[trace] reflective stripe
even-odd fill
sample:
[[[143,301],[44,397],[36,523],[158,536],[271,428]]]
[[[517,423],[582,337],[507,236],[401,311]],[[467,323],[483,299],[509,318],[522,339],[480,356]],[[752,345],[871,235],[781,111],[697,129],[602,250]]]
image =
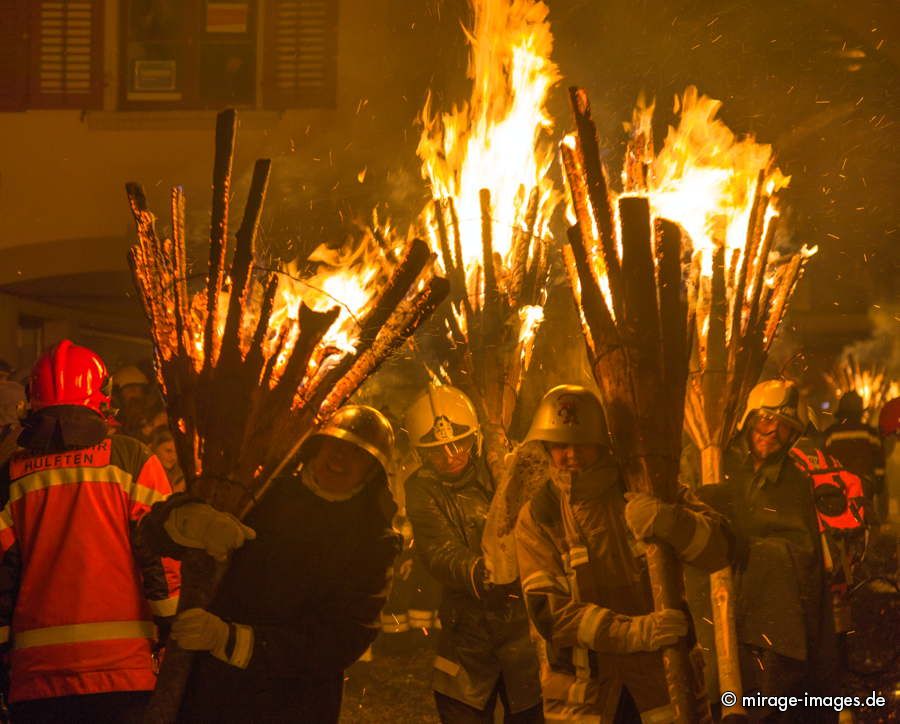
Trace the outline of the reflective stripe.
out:
[[[230,664],[241,669],[246,669],[252,656],[254,643],[254,635],[252,627],[247,625],[235,624],[235,643],[233,653],[229,660]]]
[[[865,430],[850,430],[846,431],[835,431],[827,436],[826,447],[834,440],[865,440],[877,445],[881,445],[881,439],[877,436]]]
[[[97,483],[118,484],[130,500],[149,506],[166,498],[165,494],[152,488],[136,483],[132,475],[116,465],[108,465],[103,467],[93,468],[78,467],[50,469],[30,474],[15,481],[10,487],[10,503],[15,502],[26,494],[57,486],[82,483]]]
[[[524,579],[521,583],[523,591],[528,592],[540,588],[549,589],[553,589],[557,588],[555,579],[550,573],[543,571],[536,571]]]
[[[437,656],[434,661],[433,667],[439,671],[454,677],[457,675],[461,667],[457,662],[454,662],[441,656]]]
[[[675,721],[675,710],[671,703],[645,712],[641,712],[641,718],[642,724],[668,724]]]
[[[4,644],[8,642],[10,637],[10,628],[8,625],[0,627],[0,644]]]
[[[580,644],[588,648],[593,648],[596,640],[598,628],[604,617],[607,610],[595,604],[587,604],[578,626],[577,635],[577,639]]]
[[[694,560],[705,551],[711,536],[712,530],[710,523],[703,515],[691,515],[696,523],[693,535],[689,543],[682,551],[682,558],[689,562]]]
[[[143,638],[155,639],[155,628],[153,623],[148,621],[119,621],[76,624],[35,629],[14,633],[14,648],[19,649],[60,644],[88,642],[105,640]]]
[[[158,600],[147,600],[149,607],[154,616],[168,617],[176,614],[179,601],[179,596],[174,596],[169,598]]]
[[[584,546],[573,546],[569,552],[569,562],[572,567],[585,564],[589,562],[588,549]]]

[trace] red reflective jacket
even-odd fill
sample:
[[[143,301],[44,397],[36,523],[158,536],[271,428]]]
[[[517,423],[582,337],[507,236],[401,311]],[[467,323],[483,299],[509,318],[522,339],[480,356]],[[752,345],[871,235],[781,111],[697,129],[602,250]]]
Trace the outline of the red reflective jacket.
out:
[[[155,632],[153,617],[175,614],[179,581],[178,564],[138,549],[132,540],[136,522],[156,503],[171,493],[166,473],[158,459],[138,440],[116,435],[90,448],[46,454],[20,453],[12,458],[5,471],[7,500],[0,517],[0,641],[10,641],[11,702],[63,696],[153,689],[156,683],[152,655]]]

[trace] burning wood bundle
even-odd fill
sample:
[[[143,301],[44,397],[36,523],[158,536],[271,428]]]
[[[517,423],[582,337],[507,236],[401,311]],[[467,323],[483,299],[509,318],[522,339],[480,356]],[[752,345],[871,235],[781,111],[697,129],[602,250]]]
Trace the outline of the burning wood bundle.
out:
[[[854,391],[862,398],[864,413],[864,420],[876,419],[877,414],[885,402],[900,396],[900,382],[891,380],[885,369],[877,366],[867,366],[861,363],[852,355],[847,355],[835,367],[832,373],[824,375],[830,385],[834,396],[837,401],[847,392]]]
[[[678,101],[681,119],[677,128],[671,128],[659,156],[645,155],[643,183],[655,213],[679,223],[689,233],[692,249],[688,292],[694,320],[685,414],[685,427],[701,453],[701,474],[703,484],[722,482],[722,455],[733,436],[749,391],[756,383],[804,265],[815,250],[805,249],[785,257],[772,251],[778,220],[773,194],[790,181],[772,166],[771,146],[756,143],[752,137],[739,140],[716,116],[720,104],[711,98],[699,97],[695,88],[689,88]],[[720,690],[742,694],[729,569],[712,574],[711,586]],[[643,111],[638,126],[650,128],[653,108]],[[740,705],[728,709],[732,715],[743,712]]]
[[[676,496],[688,354],[690,321],[681,262],[681,231],[674,222],[652,218],[650,202],[646,195],[612,197],[600,157],[597,137],[585,91],[574,87],[570,92],[578,132],[563,139],[560,149],[575,217],[564,254],[595,377],[600,388],[615,449],[629,489],[653,494],[664,501],[673,501]],[[708,707],[699,706],[696,695],[704,686],[696,678],[684,640],[678,646],[662,649],[669,693],[679,723],[708,720]],[[680,563],[670,547],[659,543],[648,547],[648,564],[656,610],[683,607],[684,590]]]
[[[439,255],[451,284],[451,304],[445,317],[448,336],[441,367],[447,381],[464,390],[476,405],[485,437],[488,462],[495,479],[504,485],[503,459],[509,450],[507,435],[523,377],[529,365],[536,333],[543,319],[548,270],[548,224],[559,197],[547,175],[554,154],[547,132],[552,125],[544,106],[548,92],[559,76],[556,66],[549,60],[552,42],[545,3],[532,0],[474,0],[469,69],[473,89],[469,104],[432,118],[428,102],[423,112],[424,129],[418,150],[425,178],[430,182],[433,199],[423,218],[433,248]],[[487,557],[496,581],[514,580],[515,564],[510,525],[499,531],[489,522],[485,536],[486,546],[495,548]],[[498,551],[498,535],[507,540]],[[494,500],[506,500],[501,490]]]
[[[224,111],[217,118],[209,261],[205,289],[191,296],[186,259],[184,197],[180,187],[171,190],[172,239],[160,239],[140,185],[132,183],[126,187],[139,238],[130,255],[134,279],[150,323],[158,379],[167,403],[180,463],[186,474],[188,491],[221,510],[243,517],[254,505],[269,484],[293,458],[305,438],[317,424],[335,411],[399,344],[403,342],[446,296],[449,286],[444,278],[431,275],[432,255],[425,241],[413,240],[394,264],[386,254],[375,269],[357,263],[343,270],[327,269],[313,279],[297,281],[254,267],[255,244],[271,165],[267,159],[256,163],[230,266],[226,268],[228,243],[227,226],[236,120],[235,111]],[[151,720],[174,721],[190,664],[190,654],[171,645],[161,673]],[[209,557],[199,552],[184,559],[181,609],[207,605],[223,569],[215,570]]]

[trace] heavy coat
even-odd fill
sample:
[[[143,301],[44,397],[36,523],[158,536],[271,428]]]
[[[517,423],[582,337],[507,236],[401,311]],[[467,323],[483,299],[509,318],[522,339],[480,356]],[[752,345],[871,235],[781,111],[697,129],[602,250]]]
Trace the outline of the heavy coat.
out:
[[[519,565],[529,616],[545,643],[547,666],[541,671],[545,713],[558,720],[613,722],[623,687],[629,691],[645,721],[670,722],[672,715],[660,652],[611,653],[608,641],[612,624],[625,616],[649,614],[653,606],[644,546],[634,539],[624,519],[624,489],[616,474],[601,469],[571,476],[556,473],[521,511],[516,530]],[[710,572],[728,565],[731,538],[721,517],[695,499],[686,488],[681,487],[672,544],[682,561]],[[698,667],[701,655],[695,651],[692,658]]]
[[[476,597],[473,576],[482,556],[481,537],[493,490],[488,473],[481,464],[474,464],[457,480],[446,480],[423,468],[406,482],[407,512],[413,526],[416,550],[429,571],[443,586],[440,616],[442,627],[434,668],[433,687],[436,691],[478,708],[483,708],[502,674],[512,713],[531,708],[540,702],[538,664],[534,647],[529,638],[527,615],[517,585],[498,604],[491,604]]]
[[[837,690],[837,658],[831,595],[825,569],[811,480],[787,453],[754,471],[752,458],[743,442],[739,442],[725,457],[725,483],[704,487],[702,494],[731,520],[738,538],[740,551],[734,578],[737,634],[742,647],[742,673],[745,691],[761,689],[765,695],[777,696],[807,692],[819,694]]]
[[[365,651],[379,631],[379,615],[387,597],[393,561],[400,548],[400,537],[390,528],[391,511],[383,504],[386,488],[371,484],[348,500],[331,502],[318,496],[295,475],[280,478],[244,521],[256,531],[257,537],[236,551],[210,611],[227,621],[253,626],[254,646],[247,670],[237,669],[207,654],[198,655],[188,684],[179,720],[185,722],[337,722],[340,711],[344,671]],[[175,495],[165,505],[154,507],[140,531],[155,547],[175,556],[184,551],[170,540],[162,527],[172,506],[192,501],[187,495]]]

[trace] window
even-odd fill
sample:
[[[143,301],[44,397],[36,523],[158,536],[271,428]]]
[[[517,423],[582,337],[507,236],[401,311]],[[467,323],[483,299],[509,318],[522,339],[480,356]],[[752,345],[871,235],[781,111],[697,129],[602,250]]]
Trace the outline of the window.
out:
[[[336,100],[338,0],[0,0],[0,111],[19,111],[27,109],[101,109],[104,101],[104,78],[118,78],[118,108],[124,110],[217,109],[227,106],[279,109],[334,106]],[[116,67],[104,67],[104,33],[118,35]],[[104,28],[105,15],[116,20]]]
[[[265,82],[265,105],[271,108],[333,106],[336,102],[336,77],[338,0],[271,0],[265,45],[267,51]]]
[[[121,102],[122,108],[218,108],[224,105],[251,106],[256,103],[256,67],[257,59],[256,0],[207,1],[203,0],[125,0],[122,4]]]
[[[27,108],[64,109],[100,108],[102,101],[102,34],[103,0],[0,0],[0,110],[23,110]]]

